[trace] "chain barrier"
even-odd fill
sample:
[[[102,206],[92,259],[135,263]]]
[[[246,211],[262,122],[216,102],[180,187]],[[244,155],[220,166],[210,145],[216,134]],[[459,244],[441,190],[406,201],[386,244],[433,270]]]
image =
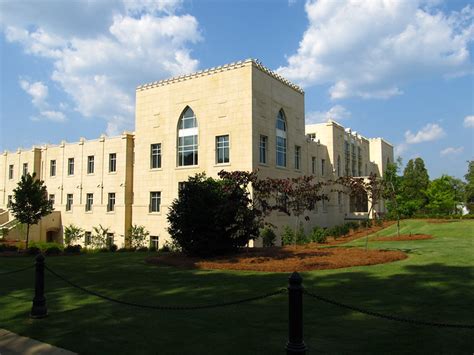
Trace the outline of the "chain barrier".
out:
[[[234,301],[224,302],[205,305],[185,306],[180,306],[172,305],[168,306],[148,305],[140,304],[116,299],[100,294],[96,292],[80,286],[70,281],[45,265],[45,269],[58,278],[71,286],[89,294],[108,301],[124,305],[147,309],[162,310],[174,310],[179,311],[208,309],[229,306],[250,302],[267,298],[281,294],[286,293],[288,289],[282,289],[272,292],[257,296],[242,299]]]
[[[336,306],[354,311],[371,316],[385,319],[395,321],[407,323],[415,325],[419,325],[436,327],[447,328],[470,329],[474,329],[474,325],[466,324],[457,324],[441,323],[424,321],[405,318],[400,317],[391,315],[388,315],[372,311],[365,310],[361,308],[355,306],[349,305],[336,301],[332,300],[316,294],[310,292],[306,290],[302,291],[306,295],[316,299],[323,302],[331,304]]]
[[[1,272],[0,275],[0,276],[12,274],[27,270],[34,267],[34,264],[30,265],[26,267],[19,269],[5,272]]]

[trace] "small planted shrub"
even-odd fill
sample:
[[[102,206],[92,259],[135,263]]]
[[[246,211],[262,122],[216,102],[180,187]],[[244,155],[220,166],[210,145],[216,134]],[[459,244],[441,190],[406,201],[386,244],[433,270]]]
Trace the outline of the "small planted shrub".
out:
[[[294,244],[295,240],[295,236],[294,232],[292,228],[288,226],[285,226],[282,235],[282,245],[290,245]]]
[[[118,248],[116,244],[111,244],[113,245],[110,245],[108,249],[109,249],[110,252],[116,252]]]
[[[267,227],[267,228],[262,229],[260,232],[260,237],[262,238],[263,246],[264,247],[270,247],[275,245],[275,242],[277,237],[273,230],[272,229]]]
[[[150,246],[149,249],[150,252],[157,252],[157,248],[154,246]]]
[[[320,227],[316,226],[312,231],[310,235],[309,236],[311,241],[313,242],[320,243],[325,243],[327,240],[326,230]]]
[[[56,255],[60,255],[62,251],[59,247],[55,246],[49,246],[44,252],[45,255],[49,256]]]
[[[148,247],[140,247],[135,250],[138,252],[147,252],[149,250]]]
[[[50,248],[57,248],[61,251],[64,249],[63,245],[58,243],[52,242],[30,242],[29,245],[30,247],[34,247],[38,248],[43,252]]]
[[[295,239],[296,243],[300,245],[305,244],[308,242],[306,235],[304,231],[304,228],[302,223],[300,223],[299,227],[296,232],[295,235]]]
[[[17,252],[19,249],[16,245],[0,244],[0,252],[6,251],[11,252]]]
[[[32,256],[34,256],[40,254],[41,250],[39,248],[32,246],[34,247],[28,247],[30,248],[26,249],[26,254]]]
[[[81,252],[82,248],[82,246],[80,245],[68,245],[68,246],[64,248],[64,252],[70,254],[77,254]]]

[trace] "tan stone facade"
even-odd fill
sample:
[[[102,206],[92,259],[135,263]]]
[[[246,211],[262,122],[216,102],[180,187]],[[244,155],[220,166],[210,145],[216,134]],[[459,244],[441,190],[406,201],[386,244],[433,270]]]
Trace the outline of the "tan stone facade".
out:
[[[159,237],[160,247],[168,239],[166,218],[168,207],[178,194],[179,183],[187,180],[188,176],[203,172],[214,178],[220,170],[258,170],[261,177],[295,177],[312,173],[322,180],[332,179],[344,175],[367,176],[371,171],[383,175],[388,161],[393,162],[393,147],[381,138],[367,139],[333,121],[325,123],[305,126],[304,95],[302,90],[264,67],[257,61],[247,60],[193,74],[140,86],[136,92],[135,133],[112,138],[102,137],[97,140],[68,143],[13,153],[4,153],[0,162],[0,182],[1,202],[0,225],[9,223],[7,207],[8,199],[25,162],[45,181],[49,195],[55,195],[55,220],[42,223],[34,238],[42,240],[61,239],[63,227],[73,223],[90,232],[93,226],[101,224],[113,233],[114,242],[121,248],[127,230],[131,224],[144,225],[153,237]],[[331,198],[311,213],[306,229],[315,225],[330,226],[360,216],[351,212],[348,197],[328,192]],[[276,226],[294,225],[295,219],[280,213],[269,217]],[[115,199],[114,210],[110,211],[111,193]],[[115,160],[115,172],[110,169],[111,160]],[[13,179],[8,178],[12,164],[14,172]]]

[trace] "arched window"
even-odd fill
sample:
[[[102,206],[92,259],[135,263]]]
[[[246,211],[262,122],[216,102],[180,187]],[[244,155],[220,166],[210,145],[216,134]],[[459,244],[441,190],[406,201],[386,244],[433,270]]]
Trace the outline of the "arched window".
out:
[[[337,176],[340,177],[341,175],[341,160],[340,155],[338,155],[337,162]]]
[[[198,128],[196,116],[190,107],[186,107],[179,120],[178,125],[178,149],[177,154],[178,166],[190,166],[198,164]]]
[[[282,167],[286,167],[287,143],[287,131],[286,118],[282,109],[278,113],[276,123],[276,165]]]

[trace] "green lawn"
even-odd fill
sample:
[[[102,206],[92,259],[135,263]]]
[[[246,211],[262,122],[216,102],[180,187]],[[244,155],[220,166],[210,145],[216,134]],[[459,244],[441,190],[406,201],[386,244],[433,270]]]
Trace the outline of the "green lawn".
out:
[[[68,286],[47,273],[46,286],[49,318],[34,321],[28,317],[33,293],[33,271],[29,270],[22,273],[0,277],[0,327],[84,354],[274,354],[283,353],[287,335],[287,295],[281,295],[255,302],[222,308],[194,311],[153,311],[118,305],[91,296]],[[408,259],[390,264],[302,273],[306,289],[333,299],[375,311],[429,321],[474,324],[474,220],[430,225],[423,221],[404,221],[402,233],[426,233],[435,236],[432,240],[393,242],[369,242],[369,248],[401,249],[410,254]],[[185,270],[147,265],[143,260],[146,254],[138,253],[123,254],[118,253],[47,258],[50,267],[80,285],[112,297],[138,303],[170,305],[203,304],[237,299],[268,292],[286,286],[288,274],[279,273],[232,272]],[[362,353],[472,354],[474,350],[474,330],[444,329],[410,325],[363,315],[304,297],[305,340],[312,353]],[[32,262],[32,258],[0,258],[0,272],[20,268]],[[395,235],[395,225],[377,234],[381,235]],[[347,244],[353,246],[365,246],[364,238]]]

